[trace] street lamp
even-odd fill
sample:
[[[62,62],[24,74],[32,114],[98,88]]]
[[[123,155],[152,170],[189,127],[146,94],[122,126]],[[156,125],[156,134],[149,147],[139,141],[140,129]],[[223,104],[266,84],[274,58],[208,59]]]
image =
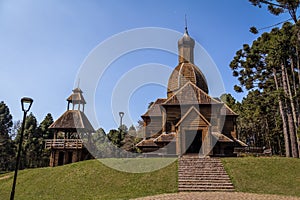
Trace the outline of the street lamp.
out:
[[[10,198],[10,200],[14,200],[15,189],[17,177],[20,160],[21,149],[22,147],[23,137],[25,125],[25,122],[27,113],[30,109],[32,105],[33,101],[34,100],[28,97],[23,97],[21,100],[22,109],[23,113],[23,119],[22,123],[21,132],[20,138],[18,151],[17,154],[17,158],[16,163],[14,176],[12,188]]]
[[[119,112],[120,120],[120,128],[122,128],[122,119],[124,115],[124,112]]]

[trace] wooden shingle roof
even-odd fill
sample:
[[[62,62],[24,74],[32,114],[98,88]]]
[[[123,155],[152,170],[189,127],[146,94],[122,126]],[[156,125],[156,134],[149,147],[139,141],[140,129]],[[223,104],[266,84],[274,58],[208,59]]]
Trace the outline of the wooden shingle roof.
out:
[[[149,147],[147,148],[152,147],[157,147],[159,146],[155,143],[153,138],[149,138],[151,139],[144,139],[135,146],[140,147]]]
[[[183,63],[179,63],[177,67],[175,68],[170,76],[168,84],[168,97],[173,93],[177,91],[182,87],[188,82],[190,81],[195,84],[198,88],[202,89],[205,93],[208,93],[208,89],[207,82],[204,75],[203,74],[197,66],[190,62],[181,62]]]
[[[164,101],[165,103],[166,99],[160,98],[156,100],[150,107],[146,113],[142,115],[142,117],[155,116],[153,117],[157,116],[161,116],[161,106],[160,106]]]
[[[170,142],[175,139],[176,133],[171,133],[165,134],[167,133],[163,133],[155,139],[154,140],[155,143],[160,143],[158,142],[166,143]]]
[[[48,127],[51,129],[63,131],[72,131],[76,132],[80,131],[87,132],[92,133],[90,132],[95,132],[95,131],[88,119],[84,113],[78,110],[68,110],[54,122]]]
[[[211,97],[205,92],[190,81],[189,81],[182,87],[165,101],[162,105],[181,105],[194,104],[192,105],[201,104],[223,104],[223,103]]]
[[[223,134],[219,132],[212,132],[212,135],[218,140],[216,141],[223,142],[234,142],[234,141]]]

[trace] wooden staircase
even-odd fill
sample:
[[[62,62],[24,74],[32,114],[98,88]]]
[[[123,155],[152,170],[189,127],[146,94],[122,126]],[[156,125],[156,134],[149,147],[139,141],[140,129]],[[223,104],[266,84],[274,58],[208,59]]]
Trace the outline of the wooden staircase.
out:
[[[178,188],[179,192],[188,191],[196,191],[205,192],[203,191],[234,192],[234,187],[219,158],[200,158],[197,156],[184,156],[179,159],[178,180]]]

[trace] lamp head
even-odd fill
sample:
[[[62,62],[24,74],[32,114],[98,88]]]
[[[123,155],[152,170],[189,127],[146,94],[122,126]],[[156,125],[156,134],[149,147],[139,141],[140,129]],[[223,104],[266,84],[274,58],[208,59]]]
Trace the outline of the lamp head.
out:
[[[119,112],[119,116],[122,118],[124,116],[124,112]]]
[[[32,105],[33,101],[34,100],[28,97],[23,97],[21,100],[22,109],[24,112],[28,112],[30,109]]]

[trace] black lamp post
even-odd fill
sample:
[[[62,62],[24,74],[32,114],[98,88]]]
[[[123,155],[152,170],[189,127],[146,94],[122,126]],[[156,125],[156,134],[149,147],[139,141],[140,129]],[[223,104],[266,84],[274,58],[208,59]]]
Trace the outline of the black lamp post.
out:
[[[120,120],[120,128],[122,128],[122,119],[124,115],[124,112],[119,112]]]
[[[12,188],[10,198],[10,200],[14,200],[15,189],[17,177],[20,160],[21,149],[22,147],[23,137],[25,125],[25,122],[27,113],[30,109],[32,105],[33,101],[33,99],[27,97],[23,97],[21,100],[22,109],[23,113],[23,118],[21,132],[20,138],[18,151],[17,154],[17,158],[16,163],[14,176]]]

